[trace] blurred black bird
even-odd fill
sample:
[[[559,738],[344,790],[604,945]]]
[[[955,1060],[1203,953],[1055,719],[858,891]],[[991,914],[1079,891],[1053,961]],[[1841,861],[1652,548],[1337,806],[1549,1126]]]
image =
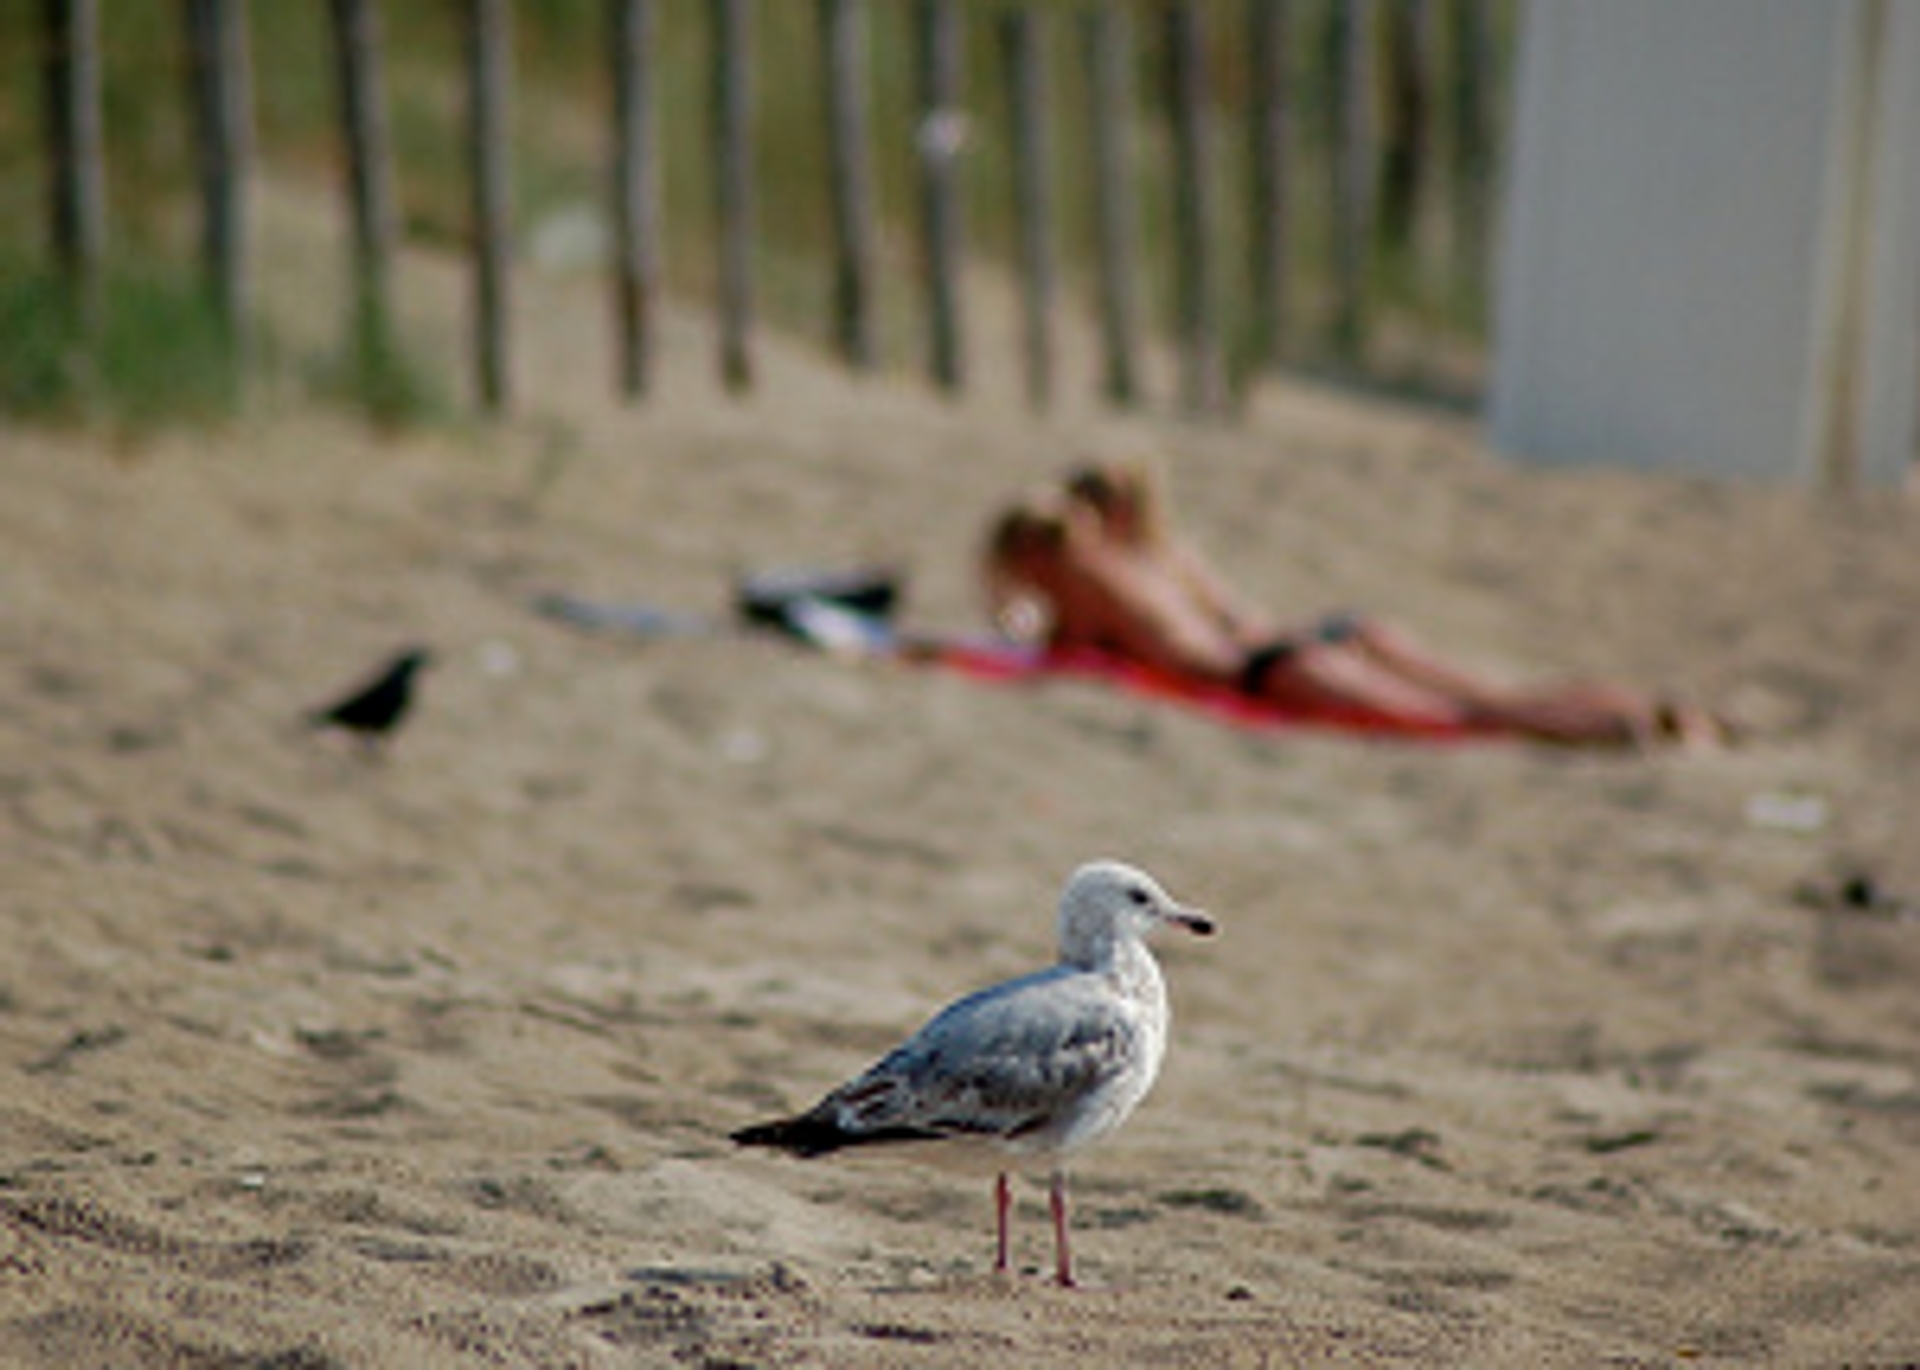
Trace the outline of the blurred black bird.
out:
[[[337,702],[314,710],[308,716],[309,723],[316,728],[340,728],[354,735],[370,750],[377,748],[403,721],[412,703],[415,676],[420,669],[431,661],[431,652],[424,648],[416,647],[402,652],[370,680]]]

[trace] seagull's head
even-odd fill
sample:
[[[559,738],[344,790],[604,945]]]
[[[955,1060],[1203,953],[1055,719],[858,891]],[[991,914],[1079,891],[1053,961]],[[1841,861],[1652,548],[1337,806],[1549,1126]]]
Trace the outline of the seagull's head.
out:
[[[1067,959],[1084,965],[1098,962],[1115,942],[1144,936],[1161,924],[1180,927],[1199,935],[1211,935],[1217,926],[1205,912],[1179,904],[1148,874],[1118,861],[1095,861],[1079,867],[1068,880],[1060,904],[1059,931],[1062,954]]]

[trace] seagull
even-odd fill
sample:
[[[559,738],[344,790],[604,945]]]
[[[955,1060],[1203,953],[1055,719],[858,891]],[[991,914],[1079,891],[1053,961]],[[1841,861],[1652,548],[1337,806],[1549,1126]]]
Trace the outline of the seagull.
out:
[[[355,735],[370,750],[378,746],[384,737],[401,723],[412,702],[413,683],[416,673],[431,661],[431,653],[423,647],[413,647],[399,654],[375,676],[337,702],[311,711],[307,721],[316,728],[339,727]]]
[[[1074,1287],[1067,1214],[1065,1156],[1119,1127],[1146,1095],[1157,1074],[1167,1041],[1169,1014],[1163,976],[1142,937],[1161,923],[1211,936],[1216,925],[1206,913],[1177,903],[1146,873],[1118,861],[1101,860],[1078,867],[1065,885],[1058,912],[1059,961],[1053,967],[978,991],[951,1004],[878,1062],[798,1115],[743,1128],[730,1135],[740,1145],[771,1147],[806,1159],[853,1147],[927,1142],[961,1158],[984,1158],[995,1175],[996,1272],[1009,1269],[1009,1168],[1033,1157],[1049,1163],[1057,1284]]]

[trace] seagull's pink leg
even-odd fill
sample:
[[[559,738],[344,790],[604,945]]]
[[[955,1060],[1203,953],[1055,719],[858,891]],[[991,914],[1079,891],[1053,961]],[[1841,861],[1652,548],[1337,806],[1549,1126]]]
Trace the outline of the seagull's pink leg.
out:
[[[1057,1261],[1056,1282],[1062,1287],[1075,1287],[1077,1282],[1073,1276],[1069,1241],[1066,1190],[1066,1178],[1064,1170],[1055,1170],[1052,1175],[1050,1191],[1050,1207],[1054,1229]]]
[[[997,1244],[995,1268],[996,1273],[1005,1273],[1009,1268],[1010,1245],[1009,1238],[1009,1216],[1011,1201],[1010,1185],[1006,1172],[1000,1172],[996,1178],[994,1193],[997,1225]]]

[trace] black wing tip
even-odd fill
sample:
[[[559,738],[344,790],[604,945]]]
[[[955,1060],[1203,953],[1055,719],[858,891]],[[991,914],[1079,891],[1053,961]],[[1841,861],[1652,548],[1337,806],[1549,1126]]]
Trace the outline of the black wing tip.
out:
[[[944,1134],[923,1129],[899,1126],[863,1131],[849,1131],[832,1118],[809,1114],[752,1125],[730,1133],[729,1138],[738,1145],[767,1147],[783,1151],[803,1159],[815,1157],[851,1147],[888,1143],[940,1140]]]
[[[730,1140],[741,1146],[774,1148],[805,1158],[827,1153],[846,1145],[855,1140],[830,1120],[807,1115],[775,1120],[742,1128],[729,1134]]]

